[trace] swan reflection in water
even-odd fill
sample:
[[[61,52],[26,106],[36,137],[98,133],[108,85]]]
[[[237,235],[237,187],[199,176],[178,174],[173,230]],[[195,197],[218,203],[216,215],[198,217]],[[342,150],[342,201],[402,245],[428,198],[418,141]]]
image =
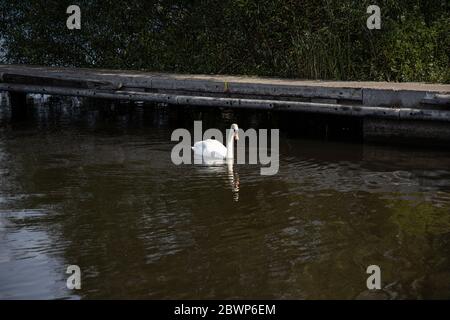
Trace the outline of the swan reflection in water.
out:
[[[221,175],[226,175],[228,182],[230,188],[233,194],[233,199],[235,202],[239,201],[239,191],[240,185],[238,172],[234,169],[234,159],[218,159],[198,156],[194,155],[194,163],[200,166],[209,172],[213,173],[217,173]]]
[[[202,164],[208,167],[212,171],[220,172],[221,171],[226,170],[227,176],[233,192],[233,197],[234,201],[239,201],[239,179],[238,175],[235,175],[233,166],[234,162],[234,143],[239,140],[239,128],[237,124],[232,124],[229,130],[227,130],[226,147],[219,141],[215,139],[208,139],[196,142],[192,148],[194,156],[194,164]]]

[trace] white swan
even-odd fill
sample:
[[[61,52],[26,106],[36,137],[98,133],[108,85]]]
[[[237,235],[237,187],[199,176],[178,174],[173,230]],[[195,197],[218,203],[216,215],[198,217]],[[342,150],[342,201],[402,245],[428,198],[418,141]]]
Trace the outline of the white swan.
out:
[[[214,139],[208,139],[203,141],[199,141],[195,143],[192,149],[194,153],[194,157],[201,157],[204,159],[221,160],[225,159],[227,160],[234,159],[234,140],[239,141],[238,128],[238,124],[232,124],[230,129],[227,133],[226,146],[225,146],[220,142]]]

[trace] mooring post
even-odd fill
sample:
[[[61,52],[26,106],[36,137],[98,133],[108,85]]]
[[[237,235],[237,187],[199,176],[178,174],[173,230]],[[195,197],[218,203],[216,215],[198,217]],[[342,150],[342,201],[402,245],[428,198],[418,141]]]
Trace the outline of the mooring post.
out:
[[[10,92],[9,93],[9,97],[11,108],[11,118],[13,121],[18,120],[22,120],[26,118],[27,116],[26,92],[18,92],[12,91]]]

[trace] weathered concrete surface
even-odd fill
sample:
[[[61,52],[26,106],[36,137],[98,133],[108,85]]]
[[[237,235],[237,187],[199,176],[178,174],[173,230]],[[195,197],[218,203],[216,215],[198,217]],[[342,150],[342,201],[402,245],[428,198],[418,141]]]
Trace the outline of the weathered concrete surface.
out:
[[[63,79],[69,76],[75,78],[87,79],[90,75],[94,78],[107,78],[119,80],[128,79],[128,81],[147,79],[178,81],[195,80],[201,81],[246,83],[276,85],[305,86],[336,88],[352,88],[357,89],[366,88],[370,89],[397,90],[427,91],[434,92],[446,92],[450,93],[450,85],[440,84],[414,83],[371,82],[357,82],[306,80],[298,80],[244,76],[208,75],[175,74],[165,73],[154,73],[140,71],[120,70],[93,69],[73,68],[58,68],[34,66],[22,65],[0,65],[0,73],[10,73],[41,76],[47,75],[53,77]]]

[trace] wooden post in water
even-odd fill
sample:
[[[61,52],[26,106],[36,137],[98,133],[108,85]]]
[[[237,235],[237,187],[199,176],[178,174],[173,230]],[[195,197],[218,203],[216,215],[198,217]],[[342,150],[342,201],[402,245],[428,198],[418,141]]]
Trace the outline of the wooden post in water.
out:
[[[11,120],[15,121],[22,120],[26,119],[27,115],[26,93],[24,92],[10,91],[9,93],[9,97],[11,108]]]

